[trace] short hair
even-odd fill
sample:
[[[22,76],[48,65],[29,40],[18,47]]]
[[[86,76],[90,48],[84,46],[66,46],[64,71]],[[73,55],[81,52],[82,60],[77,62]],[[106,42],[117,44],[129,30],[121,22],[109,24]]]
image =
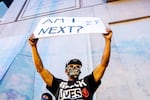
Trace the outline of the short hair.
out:
[[[41,96],[42,99],[44,95],[48,96],[48,100],[52,100],[52,95],[48,93],[43,93]]]

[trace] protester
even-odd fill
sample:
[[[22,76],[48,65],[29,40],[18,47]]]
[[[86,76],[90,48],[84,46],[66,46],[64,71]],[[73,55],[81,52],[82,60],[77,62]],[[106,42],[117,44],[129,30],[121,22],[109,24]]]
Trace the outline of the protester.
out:
[[[80,76],[82,66],[82,62],[78,59],[75,58],[70,60],[66,65],[65,70],[65,71],[68,76],[68,81],[65,81],[61,79],[57,78],[49,71],[44,67],[42,61],[40,57],[37,49],[37,45],[38,39],[35,39],[33,35],[29,38],[29,44],[31,45],[32,53],[33,60],[37,71],[38,71],[42,78],[45,82],[47,84],[46,87],[51,93],[55,96],[56,100],[91,100],[93,99],[93,95],[101,83],[101,80],[106,69],[108,65],[110,57],[111,46],[111,42],[112,32],[109,28],[105,30],[109,33],[107,34],[103,34],[103,36],[105,39],[105,47],[103,53],[102,58],[100,62],[95,68],[93,71],[93,72],[81,79],[79,79],[79,74]],[[74,44],[73,46],[75,46]]]

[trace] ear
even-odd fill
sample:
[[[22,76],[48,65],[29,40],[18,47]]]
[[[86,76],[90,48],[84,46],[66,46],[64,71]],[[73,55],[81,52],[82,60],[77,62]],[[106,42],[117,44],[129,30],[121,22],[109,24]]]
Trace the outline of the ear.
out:
[[[67,67],[65,70],[65,73],[68,73]]]

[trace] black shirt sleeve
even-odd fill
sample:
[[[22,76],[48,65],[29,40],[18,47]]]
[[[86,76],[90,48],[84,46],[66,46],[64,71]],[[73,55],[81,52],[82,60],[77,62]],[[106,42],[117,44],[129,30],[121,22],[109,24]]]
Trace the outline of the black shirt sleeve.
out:
[[[93,73],[85,77],[85,82],[86,80],[89,86],[90,90],[90,91],[94,93],[101,83],[101,81],[100,79],[97,83],[94,78]]]
[[[53,82],[51,87],[50,88],[47,84],[46,87],[51,93],[56,94],[57,94],[59,87],[58,89],[60,82],[64,81],[63,80],[56,78],[53,76]]]

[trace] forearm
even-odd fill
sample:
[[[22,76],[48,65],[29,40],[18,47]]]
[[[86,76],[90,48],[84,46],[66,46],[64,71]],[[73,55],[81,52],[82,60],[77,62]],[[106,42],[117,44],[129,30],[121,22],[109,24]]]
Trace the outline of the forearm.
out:
[[[53,76],[48,70],[43,67],[42,61],[40,57],[36,46],[32,46],[32,55],[33,59],[36,69],[40,74],[42,78],[45,82],[47,85],[52,86]]]
[[[43,65],[40,57],[36,46],[32,46],[32,55],[33,61],[35,65],[37,71],[40,72],[42,71],[43,67]]]
[[[106,68],[109,62],[110,55],[110,51],[111,47],[110,49],[111,40],[105,40],[105,44],[106,42],[104,49],[103,56],[102,54],[102,59],[100,64],[98,64],[98,67],[97,65],[93,72],[94,77],[96,82],[102,78],[104,74]]]
[[[109,62],[111,49],[111,39],[105,39],[105,46],[104,50],[101,61],[101,65],[105,67],[107,67]]]

